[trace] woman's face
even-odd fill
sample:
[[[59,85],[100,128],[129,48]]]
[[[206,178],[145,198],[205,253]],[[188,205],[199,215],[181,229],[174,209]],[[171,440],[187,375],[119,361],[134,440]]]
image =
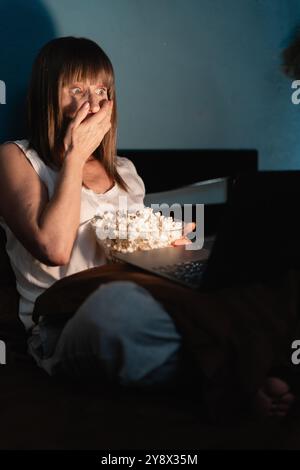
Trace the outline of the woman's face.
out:
[[[62,88],[61,99],[61,108],[63,112],[64,117],[71,119],[74,118],[79,108],[87,101],[90,103],[90,113],[97,113],[100,109],[101,102],[108,99],[108,92],[106,87],[99,80],[96,82],[87,80],[84,82],[78,82],[70,83],[69,85]]]

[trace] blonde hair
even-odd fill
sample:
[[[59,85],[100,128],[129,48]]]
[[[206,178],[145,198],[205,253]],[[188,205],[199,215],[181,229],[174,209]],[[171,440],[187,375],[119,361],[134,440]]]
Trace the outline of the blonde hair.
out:
[[[49,42],[41,49],[34,63],[27,97],[28,125],[28,135],[30,147],[36,150],[41,159],[49,166],[54,169],[60,169],[63,163],[64,155],[63,139],[65,134],[63,113],[60,104],[60,99],[62,88],[72,82],[89,80],[96,80],[100,76],[104,85],[107,89],[108,99],[114,100],[111,122],[111,128],[104,137],[101,143],[94,153],[95,158],[101,161],[109,177],[113,179],[123,190],[128,191],[127,185],[117,171],[116,158],[116,142],[117,120],[115,82],[113,67],[110,60],[101,47],[94,42],[86,38],[62,37]]]

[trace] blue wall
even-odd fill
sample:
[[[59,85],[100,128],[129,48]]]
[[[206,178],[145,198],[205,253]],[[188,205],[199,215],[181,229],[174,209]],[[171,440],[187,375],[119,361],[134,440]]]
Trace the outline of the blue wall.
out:
[[[72,35],[89,37],[99,43],[109,55],[114,65],[117,78],[119,121],[119,148],[258,148],[260,155],[260,168],[300,168],[300,107],[291,103],[291,81],[280,72],[280,52],[287,43],[296,25],[300,23],[300,0],[85,0],[9,0],[2,0],[0,6],[0,79],[5,80],[7,88],[7,104],[0,106],[0,139],[22,137],[21,115],[22,99],[33,57],[43,43],[56,36]],[[13,129],[11,116],[17,126]]]

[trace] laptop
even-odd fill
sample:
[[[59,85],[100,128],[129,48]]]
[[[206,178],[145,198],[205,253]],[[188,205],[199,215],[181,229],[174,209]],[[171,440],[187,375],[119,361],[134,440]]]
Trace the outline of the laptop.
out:
[[[275,276],[288,267],[300,267],[300,232],[297,215],[299,211],[300,197],[300,171],[263,171],[253,174],[245,174],[238,176],[233,180],[223,217],[216,236],[205,239],[203,248],[199,250],[186,250],[184,245],[164,248],[147,251],[136,251],[132,253],[114,253],[115,261],[125,262],[152,273],[193,289],[221,287],[247,282],[268,279]]]

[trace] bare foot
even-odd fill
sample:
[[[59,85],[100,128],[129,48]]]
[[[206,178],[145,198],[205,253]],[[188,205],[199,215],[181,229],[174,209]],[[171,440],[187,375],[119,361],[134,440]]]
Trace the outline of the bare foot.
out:
[[[269,377],[266,382],[264,386],[259,390],[256,396],[255,403],[255,409],[261,416],[270,417],[279,417],[281,418],[286,416],[295,400],[295,396],[291,393],[290,388],[287,383],[280,379],[275,377]]]

